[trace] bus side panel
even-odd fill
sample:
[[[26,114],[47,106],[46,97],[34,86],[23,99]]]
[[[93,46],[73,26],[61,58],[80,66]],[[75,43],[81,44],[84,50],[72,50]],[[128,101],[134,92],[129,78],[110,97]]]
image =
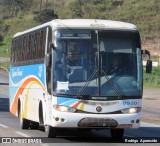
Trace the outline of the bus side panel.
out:
[[[44,64],[37,64],[33,65],[28,65],[24,66],[10,67],[10,88],[9,92],[10,98],[10,112],[15,115],[17,116],[18,108],[18,100],[20,100],[22,112],[23,119],[24,118],[37,121],[38,114],[38,110],[37,110],[39,105],[38,101],[40,101],[44,95],[42,94],[46,92],[45,73],[45,69]]]

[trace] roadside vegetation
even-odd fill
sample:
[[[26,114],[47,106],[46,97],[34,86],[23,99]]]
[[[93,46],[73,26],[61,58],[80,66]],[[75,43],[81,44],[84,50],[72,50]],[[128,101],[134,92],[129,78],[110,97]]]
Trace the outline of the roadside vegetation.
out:
[[[152,40],[156,39],[160,40],[160,0],[0,0],[0,56],[6,57],[10,57],[11,39],[16,32],[23,31],[30,28],[54,19],[83,18],[104,19],[122,21],[131,23],[135,24],[138,28],[140,32],[142,39],[142,43],[149,39],[149,43],[151,39],[151,42],[153,45]],[[144,73],[144,87],[160,87],[160,68],[153,68],[153,73],[149,75]],[[156,51],[160,49],[160,43],[157,48],[153,47]],[[155,53],[153,57],[152,53],[150,58],[155,58]],[[146,44],[151,48],[150,44]]]
[[[145,73],[145,68],[144,70],[144,74],[143,78],[144,82],[144,88],[160,88],[160,67],[153,67],[152,72],[153,73],[149,74]]]
[[[0,0],[0,56],[8,56],[10,48],[11,42],[12,37],[16,32],[23,31],[34,26],[44,23],[53,19],[78,18],[84,18],[103,19],[107,19],[128,22],[135,24],[138,28],[141,34],[142,40],[146,38],[160,38],[160,1],[158,0],[99,0],[42,0]]]

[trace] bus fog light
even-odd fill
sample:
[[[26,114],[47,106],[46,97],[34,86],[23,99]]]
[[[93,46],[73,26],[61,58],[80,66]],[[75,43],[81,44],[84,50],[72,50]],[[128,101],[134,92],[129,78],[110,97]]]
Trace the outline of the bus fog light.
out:
[[[61,117],[61,122],[64,122],[66,120],[62,118]]]
[[[55,121],[59,121],[59,118],[57,117],[56,116]]]
[[[136,123],[139,123],[141,121],[138,119],[137,118]]]
[[[136,113],[141,111],[141,108],[139,107],[131,107],[133,108],[122,109],[121,112],[125,114],[130,113],[128,114]]]

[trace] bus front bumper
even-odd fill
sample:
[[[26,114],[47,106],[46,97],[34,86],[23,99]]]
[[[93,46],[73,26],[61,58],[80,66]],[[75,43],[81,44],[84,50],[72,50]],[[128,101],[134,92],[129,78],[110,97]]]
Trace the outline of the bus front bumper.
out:
[[[52,127],[59,127],[64,128],[62,127],[69,128],[139,128],[140,126],[140,121],[141,113],[127,114],[90,114],[74,113],[62,112],[54,110],[53,113],[54,113],[52,121]]]

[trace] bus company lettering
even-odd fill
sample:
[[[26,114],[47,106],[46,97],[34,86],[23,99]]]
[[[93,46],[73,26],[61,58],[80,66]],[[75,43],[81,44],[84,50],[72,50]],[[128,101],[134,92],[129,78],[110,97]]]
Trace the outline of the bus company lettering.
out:
[[[12,70],[12,77],[22,76],[23,75],[23,71],[21,71],[18,67],[16,71]]]
[[[92,27],[105,27],[105,24],[91,24]]]

